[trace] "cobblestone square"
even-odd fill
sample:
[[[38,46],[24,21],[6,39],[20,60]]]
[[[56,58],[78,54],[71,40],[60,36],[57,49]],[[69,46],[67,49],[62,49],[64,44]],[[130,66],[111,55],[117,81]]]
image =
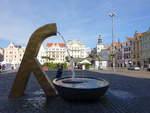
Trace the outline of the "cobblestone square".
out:
[[[127,76],[122,74],[111,74],[111,72],[105,72],[83,71],[76,71],[76,75],[85,76],[93,76],[102,78],[108,80],[110,83],[110,87],[108,91],[104,97],[100,99],[96,102],[91,102],[85,103],[81,102],[75,103],[65,101],[59,97],[52,98],[48,100],[46,100],[44,93],[37,82],[33,75],[32,77],[31,75],[26,91],[26,95],[23,97],[16,99],[8,99],[8,95],[12,84],[16,74],[15,72],[11,73],[8,73],[0,74],[0,113],[149,113],[150,109],[149,105],[150,103],[150,92],[149,88],[150,84],[150,80],[149,77],[135,77],[135,76],[134,73]],[[50,79],[51,79],[55,78],[56,72],[54,71],[47,71],[47,75],[48,74]],[[63,72],[63,76],[67,76],[71,75],[71,72],[67,71]],[[142,72],[141,75],[139,73],[138,76],[142,76]],[[148,73],[147,75],[143,75],[145,76],[149,76]]]

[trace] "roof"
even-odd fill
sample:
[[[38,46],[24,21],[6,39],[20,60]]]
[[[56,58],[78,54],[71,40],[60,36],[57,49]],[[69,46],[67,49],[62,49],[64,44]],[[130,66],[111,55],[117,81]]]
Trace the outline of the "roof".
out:
[[[122,43],[120,42],[115,42],[112,44],[116,47],[122,46]]]
[[[65,44],[63,43],[47,43],[47,45],[45,46],[50,47],[59,47],[57,46],[61,47],[65,47]]]
[[[23,46],[19,45],[16,45],[12,42],[10,42],[8,46],[9,47],[10,46],[14,46],[16,48],[21,48]]]
[[[143,33],[136,33],[136,36],[143,36]]]
[[[90,62],[91,62],[91,58],[73,58],[74,63],[78,63],[83,61],[86,60]]]
[[[19,45],[15,45],[16,48],[21,48],[21,46]]]
[[[127,37],[127,40],[134,40],[134,38],[132,37]]]
[[[85,63],[90,64],[92,63],[89,61],[89,60],[85,59],[80,62],[78,63],[83,64],[87,64]]]

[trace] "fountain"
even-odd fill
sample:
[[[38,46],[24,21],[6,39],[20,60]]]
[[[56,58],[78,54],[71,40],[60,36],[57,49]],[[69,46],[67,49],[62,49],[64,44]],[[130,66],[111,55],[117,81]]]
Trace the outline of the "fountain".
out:
[[[66,42],[64,38],[60,32],[57,33],[60,35],[66,46],[67,51],[72,67],[72,77],[65,77],[57,78],[53,80],[53,83],[59,94],[63,99],[71,101],[85,101],[98,100],[100,97],[104,95],[107,90],[109,86],[109,82],[103,79],[94,77],[79,77],[81,76],[76,77],[75,75],[74,66],[74,62],[70,55]]]
[[[31,36],[27,45],[22,61],[11,89],[10,91],[9,98],[17,98],[23,96],[31,73],[33,72],[35,77],[36,77],[38,82],[43,90],[46,96],[47,97],[51,97],[56,96],[57,92],[63,98],[67,100],[93,100],[98,100],[98,98],[104,95],[107,90],[109,86],[109,83],[105,80],[99,78],[87,77],[77,77],[75,76],[74,67],[74,62],[71,58],[69,52],[67,47],[66,46],[67,50],[70,60],[71,59],[72,71],[72,77],[66,77],[58,78],[53,80],[53,83],[49,80],[47,74],[42,70],[42,66],[41,65],[37,59],[38,52],[42,43],[45,39],[49,37],[57,34],[57,28],[55,23],[52,24],[48,24],[41,27],[36,30]],[[58,31],[58,33],[66,45],[66,42],[63,36]],[[54,84],[55,88],[53,86]],[[57,91],[55,89],[56,87]]]

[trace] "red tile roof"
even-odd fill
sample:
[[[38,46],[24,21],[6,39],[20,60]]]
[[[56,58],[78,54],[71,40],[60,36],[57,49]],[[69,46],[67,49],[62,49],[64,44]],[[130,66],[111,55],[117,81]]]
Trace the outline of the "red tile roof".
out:
[[[57,46],[61,47],[65,47],[65,44],[63,43],[47,43],[48,44],[45,46],[49,47],[53,47],[51,46],[59,47]]]
[[[141,33],[136,33],[136,36],[143,36],[143,34]]]
[[[122,46],[122,43],[120,42],[114,42],[113,46],[114,45],[116,47]]]
[[[134,40],[134,38],[132,37],[127,37],[127,40]]]

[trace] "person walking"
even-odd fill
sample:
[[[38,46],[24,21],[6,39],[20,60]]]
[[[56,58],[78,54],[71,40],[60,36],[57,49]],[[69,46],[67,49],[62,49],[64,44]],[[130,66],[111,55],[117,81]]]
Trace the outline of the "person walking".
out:
[[[5,70],[6,67],[4,63],[2,66],[2,70]]]
[[[60,78],[62,76],[63,70],[63,66],[61,65],[62,66],[58,65],[57,69],[56,78]]]
[[[0,74],[2,70],[2,68],[1,63],[0,65]]]

